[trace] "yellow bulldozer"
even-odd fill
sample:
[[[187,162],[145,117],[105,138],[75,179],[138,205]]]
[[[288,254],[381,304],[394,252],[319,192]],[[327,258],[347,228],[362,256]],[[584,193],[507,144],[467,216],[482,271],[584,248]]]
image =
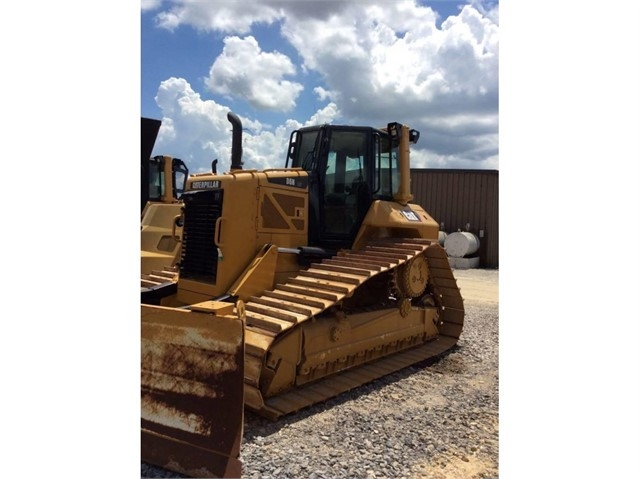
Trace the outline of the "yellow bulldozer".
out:
[[[160,298],[174,292],[177,275],[176,263],[179,257],[181,226],[177,220],[181,214],[181,206],[180,196],[184,191],[189,172],[184,162],[180,159],[162,155],[151,157],[152,152],[161,124],[159,120],[141,117],[141,130],[141,271],[142,301],[152,302],[152,298]],[[161,287],[165,291],[158,291]]]
[[[409,145],[418,141],[419,132],[397,122],[382,128],[336,125],[307,126],[291,133],[285,167],[259,171],[242,168],[242,126],[237,115],[227,114],[233,127],[231,163],[229,172],[190,175],[182,198],[182,236],[176,292],[158,304],[142,304],[142,460],[194,477],[239,477],[242,469],[239,459],[244,407],[274,420],[420,361],[439,355],[456,344],[463,327],[464,304],[445,252],[438,242],[438,224],[421,206],[411,203]]]

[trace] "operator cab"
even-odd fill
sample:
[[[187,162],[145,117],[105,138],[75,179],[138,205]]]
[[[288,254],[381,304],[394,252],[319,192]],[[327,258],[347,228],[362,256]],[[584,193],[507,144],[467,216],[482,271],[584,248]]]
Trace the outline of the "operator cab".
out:
[[[166,193],[165,189],[168,183],[165,178],[165,173],[166,169],[165,164],[166,161],[171,161],[171,180],[172,190],[171,195],[173,199],[179,199],[185,189],[186,181],[188,177],[188,169],[185,164],[181,159],[162,156],[156,156],[149,159],[148,176],[148,188],[149,194],[148,201],[161,202]]]
[[[299,167],[307,171],[309,176],[309,245],[330,248],[350,247],[373,200],[392,200],[400,182],[398,140],[390,137],[387,131],[374,128],[332,125],[301,128],[293,132],[290,139],[286,166]]]

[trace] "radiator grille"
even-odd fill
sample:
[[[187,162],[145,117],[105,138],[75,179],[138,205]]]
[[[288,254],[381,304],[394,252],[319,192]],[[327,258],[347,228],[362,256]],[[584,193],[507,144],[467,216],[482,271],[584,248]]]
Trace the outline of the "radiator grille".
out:
[[[222,215],[223,190],[219,189],[188,192],[182,195],[185,212],[184,217],[183,240],[180,264],[180,277],[215,284],[217,272],[218,254],[214,241],[216,232],[215,228],[216,220]]]

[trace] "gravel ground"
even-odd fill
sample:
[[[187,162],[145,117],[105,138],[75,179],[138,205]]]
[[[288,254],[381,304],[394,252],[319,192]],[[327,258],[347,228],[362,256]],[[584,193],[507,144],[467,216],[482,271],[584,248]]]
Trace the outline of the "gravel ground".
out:
[[[498,270],[454,270],[465,300],[466,314],[464,329],[457,346],[439,358],[417,364],[275,422],[267,420],[251,413],[246,413],[241,459],[243,463],[243,478],[257,479],[280,478],[413,478],[436,479],[478,479],[498,477],[498,309],[497,294]],[[142,463],[142,477],[184,477],[174,473]]]

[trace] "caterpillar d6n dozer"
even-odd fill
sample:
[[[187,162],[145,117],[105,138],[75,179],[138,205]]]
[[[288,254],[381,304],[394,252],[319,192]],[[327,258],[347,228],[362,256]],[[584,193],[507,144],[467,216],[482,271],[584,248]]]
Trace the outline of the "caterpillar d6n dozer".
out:
[[[178,197],[183,193],[188,175],[188,169],[181,159],[164,156],[150,157],[161,124],[159,120],[141,117],[141,197],[142,203],[141,226],[141,278],[142,294],[148,303],[153,298],[158,298],[174,292],[177,273],[176,263],[179,258],[181,227],[175,220],[181,216],[181,202]],[[160,287],[165,288],[163,292],[156,291]],[[166,284],[170,280],[172,284]]]
[[[327,125],[300,128],[291,134],[285,168],[259,171],[242,169],[242,132],[240,118],[229,112],[233,133],[230,171],[223,174],[192,174],[183,195],[183,231],[177,290],[169,307],[143,305],[143,349],[156,343],[145,336],[150,329],[166,332],[165,324],[179,330],[180,343],[195,337],[191,349],[157,349],[157,361],[148,367],[162,366],[162,387],[143,382],[143,404],[151,420],[155,410],[167,411],[166,423],[173,409],[163,398],[180,398],[181,409],[175,418],[192,417],[211,438],[217,423],[222,424],[238,411],[233,394],[206,392],[218,388],[236,388],[241,373],[245,407],[272,420],[322,401],[387,374],[439,354],[455,345],[463,328],[464,305],[445,252],[438,242],[438,224],[421,206],[411,203],[409,150],[420,134],[399,123],[389,123],[386,128]],[[170,469],[196,474],[199,462],[175,464],[159,463]],[[185,439],[175,429],[178,444],[194,444],[193,451],[209,450]],[[225,425],[215,431],[228,434],[227,445],[239,434]],[[196,355],[210,361],[209,369],[202,369]],[[213,371],[226,369],[228,383]],[[224,452],[235,460],[238,449]],[[152,446],[143,440],[143,452]],[[240,329],[245,337],[239,345]]]

